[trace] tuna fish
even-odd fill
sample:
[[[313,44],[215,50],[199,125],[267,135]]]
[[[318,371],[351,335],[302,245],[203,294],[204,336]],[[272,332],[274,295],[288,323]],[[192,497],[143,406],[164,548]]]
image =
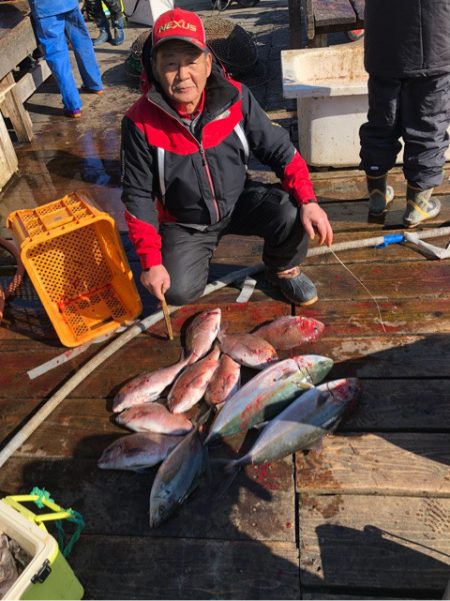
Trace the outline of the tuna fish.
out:
[[[196,316],[186,331],[186,346],[188,354],[193,354],[195,360],[199,359],[207,354],[210,349],[220,330],[221,318],[221,309],[217,308],[213,310],[203,312]]]
[[[287,407],[265,427],[248,453],[239,459],[228,462],[225,467],[225,471],[232,472],[249,463],[258,464],[273,461],[300,450],[310,448],[329,432],[334,430],[351,403],[355,402],[359,395],[361,387],[357,378],[348,378],[325,383],[304,393]]]
[[[171,450],[175,447],[183,440],[184,436],[171,436],[162,434],[148,433],[136,433],[123,436],[115,441],[104,450],[98,462],[98,467],[102,469],[110,469],[139,471],[153,466],[164,460]]]
[[[229,399],[212,424],[205,443],[243,432],[276,415],[288,404],[298,396],[300,391],[306,390],[323,379],[328,373],[333,365],[333,361],[329,358],[316,355],[304,355],[286,361],[292,361],[296,367],[296,371],[268,386],[255,386],[252,379],[233,396]]]
[[[228,335],[220,333],[219,339],[222,352],[232,357],[234,360],[242,365],[256,369],[263,369],[268,366],[271,362],[279,360],[276,351],[271,344],[262,338],[253,334],[230,334]]]
[[[116,417],[116,422],[136,432],[150,432],[173,435],[179,435],[188,433],[193,427],[189,419],[183,415],[176,415],[170,412],[163,404],[156,403],[146,403],[129,408],[124,411]]]
[[[150,527],[157,527],[171,515],[179,505],[181,505],[198,484],[201,475],[204,471],[206,466],[206,450],[201,443],[198,433],[194,430],[186,436],[182,442],[172,451],[160,466],[153,483],[150,495]]]
[[[323,323],[314,319],[300,316],[283,316],[266,325],[261,326],[254,331],[254,334],[263,338],[271,344],[277,350],[288,350],[297,347],[306,342],[310,342],[316,340],[322,333],[325,327]]]
[[[220,357],[218,368],[214,373],[209,383],[204,396],[206,402],[212,406],[220,406],[238,390],[240,381],[240,373],[241,365],[225,354]]]
[[[162,368],[152,372],[146,372],[137,376],[123,386],[121,388],[113,400],[113,412],[119,412],[127,408],[147,402],[153,401],[159,398],[164,390],[173,382],[182,369],[192,362],[192,358],[189,356],[168,367]]]
[[[170,411],[174,413],[182,413],[187,411],[202,399],[208,384],[213,374],[218,367],[220,351],[217,345],[206,357],[190,366],[177,378],[168,396],[168,406]]]

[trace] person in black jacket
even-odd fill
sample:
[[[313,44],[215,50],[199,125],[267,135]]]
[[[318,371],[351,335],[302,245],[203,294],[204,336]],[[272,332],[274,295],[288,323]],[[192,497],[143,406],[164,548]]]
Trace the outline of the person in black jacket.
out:
[[[263,258],[267,279],[278,288],[290,302],[303,305],[313,304],[318,298],[316,287],[300,267],[307,253],[308,240],[318,233],[320,244],[332,242],[332,229],[325,212],[318,205],[305,161],[292,144],[286,131],[271,122],[248,89],[242,84],[232,79],[215,63],[207,45],[202,21],[195,13],[177,8],[160,15],[143,49],[143,62],[148,80],[148,90],[127,112],[122,123],[122,182],[129,236],[136,249],[142,265],[141,283],[159,300],[164,293],[171,304],[180,305],[195,301],[201,296],[208,278],[209,262],[223,234],[254,235],[264,238]],[[262,163],[270,165],[281,179],[282,187],[247,181],[248,154],[251,150]]]
[[[393,197],[393,190],[387,183],[387,173],[394,165],[401,146],[399,138],[404,140],[404,160],[403,169],[407,184],[407,205],[403,217],[404,225],[409,228],[438,215],[440,211],[440,201],[432,196],[433,188],[441,183],[446,152],[449,142],[447,130],[450,122],[450,0],[367,0],[365,4],[365,68],[369,75],[369,101],[368,120],[360,129],[361,167],[366,172],[369,195],[369,214],[375,216],[384,214]]]

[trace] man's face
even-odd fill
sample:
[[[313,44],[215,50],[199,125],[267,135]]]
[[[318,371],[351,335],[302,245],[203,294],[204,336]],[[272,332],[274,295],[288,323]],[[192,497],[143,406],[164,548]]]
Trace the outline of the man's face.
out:
[[[188,113],[194,112],[199,102],[209,76],[211,72],[212,61],[211,54],[202,51],[191,44],[181,41],[167,41],[158,48],[153,63],[154,74],[162,87],[165,94],[173,102],[180,105]]]

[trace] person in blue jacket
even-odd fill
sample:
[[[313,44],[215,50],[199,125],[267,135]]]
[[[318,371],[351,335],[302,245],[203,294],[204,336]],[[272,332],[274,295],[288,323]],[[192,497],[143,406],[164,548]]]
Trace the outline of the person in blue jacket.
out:
[[[69,40],[74,53],[82,81],[82,91],[89,93],[101,94],[103,90],[100,71],[96,59],[92,43],[77,0],[30,0],[30,6],[35,26],[36,37],[43,48],[45,58],[56,80],[61,93],[64,107],[64,114],[69,117],[76,118],[81,116],[82,101],[72,72],[66,36]]]

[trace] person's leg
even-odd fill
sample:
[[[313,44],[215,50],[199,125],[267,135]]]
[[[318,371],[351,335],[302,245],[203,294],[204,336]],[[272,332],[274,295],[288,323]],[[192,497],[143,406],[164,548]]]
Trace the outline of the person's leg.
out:
[[[98,91],[103,89],[100,72],[91,40],[85,23],[83,17],[78,7],[73,10],[65,13],[66,25],[66,32],[70,40],[84,87],[89,90]]]
[[[111,41],[111,33],[108,19],[104,13],[101,0],[89,0],[92,13],[96,24],[99,30],[98,36],[92,39],[93,45],[96,46]]]
[[[173,305],[182,305],[193,302],[201,296],[207,282],[210,262],[218,241],[218,232],[200,231],[184,227],[174,223],[167,223],[160,226],[160,232],[162,239],[162,252],[163,264],[169,273],[171,280],[171,285],[165,296],[167,301]]]
[[[287,193],[283,191],[278,187],[250,183],[239,199],[233,212],[231,220],[226,232],[241,235],[255,235],[264,238],[263,257],[268,281],[278,287],[286,298],[291,302],[304,305],[311,304],[317,300],[317,292],[314,285],[301,270],[300,266],[303,262],[306,256],[308,245],[308,240],[300,220],[300,210]]]
[[[407,183],[407,205],[403,218],[404,224],[408,227],[414,227],[426,220],[438,215],[441,207],[439,199],[432,197],[433,188],[442,182],[445,159],[445,153],[449,144],[449,137],[447,131],[450,121],[450,73],[438,76],[408,79],[404,84],[402,98],[402,132],[405,144],[404,153],[404,172]]]
[[[56,80],[61,93],[64,107],[68,114],[72,114],[77,115],[82,107],[82,103],[71,68],[68,48],[65,36],[65,14],[42,18],[35,19],[35,28],[38,39],[43,48],[45,58]]]
[[[116,46],[121,45],[124,41],[124,16],[122,11],[121,0],[104,0],[105,5],[107,6],[111,15],[111,20],[113,29],[111,37],[111,43]]]
[[[400,117],[400,106],[401,84],[400,80],[386,80],[370,75],[368,85],[368,98],[369,102],[368,121],[360,127],[360,138],[361,148],[360,152],[361,162],[360,166],[366,173],[369,198],[369,214],[376,216],[384,213],[393,198],[393,189],[387,185],[387,173],[394,165],[401,146],[399,139],[401,134]]]

